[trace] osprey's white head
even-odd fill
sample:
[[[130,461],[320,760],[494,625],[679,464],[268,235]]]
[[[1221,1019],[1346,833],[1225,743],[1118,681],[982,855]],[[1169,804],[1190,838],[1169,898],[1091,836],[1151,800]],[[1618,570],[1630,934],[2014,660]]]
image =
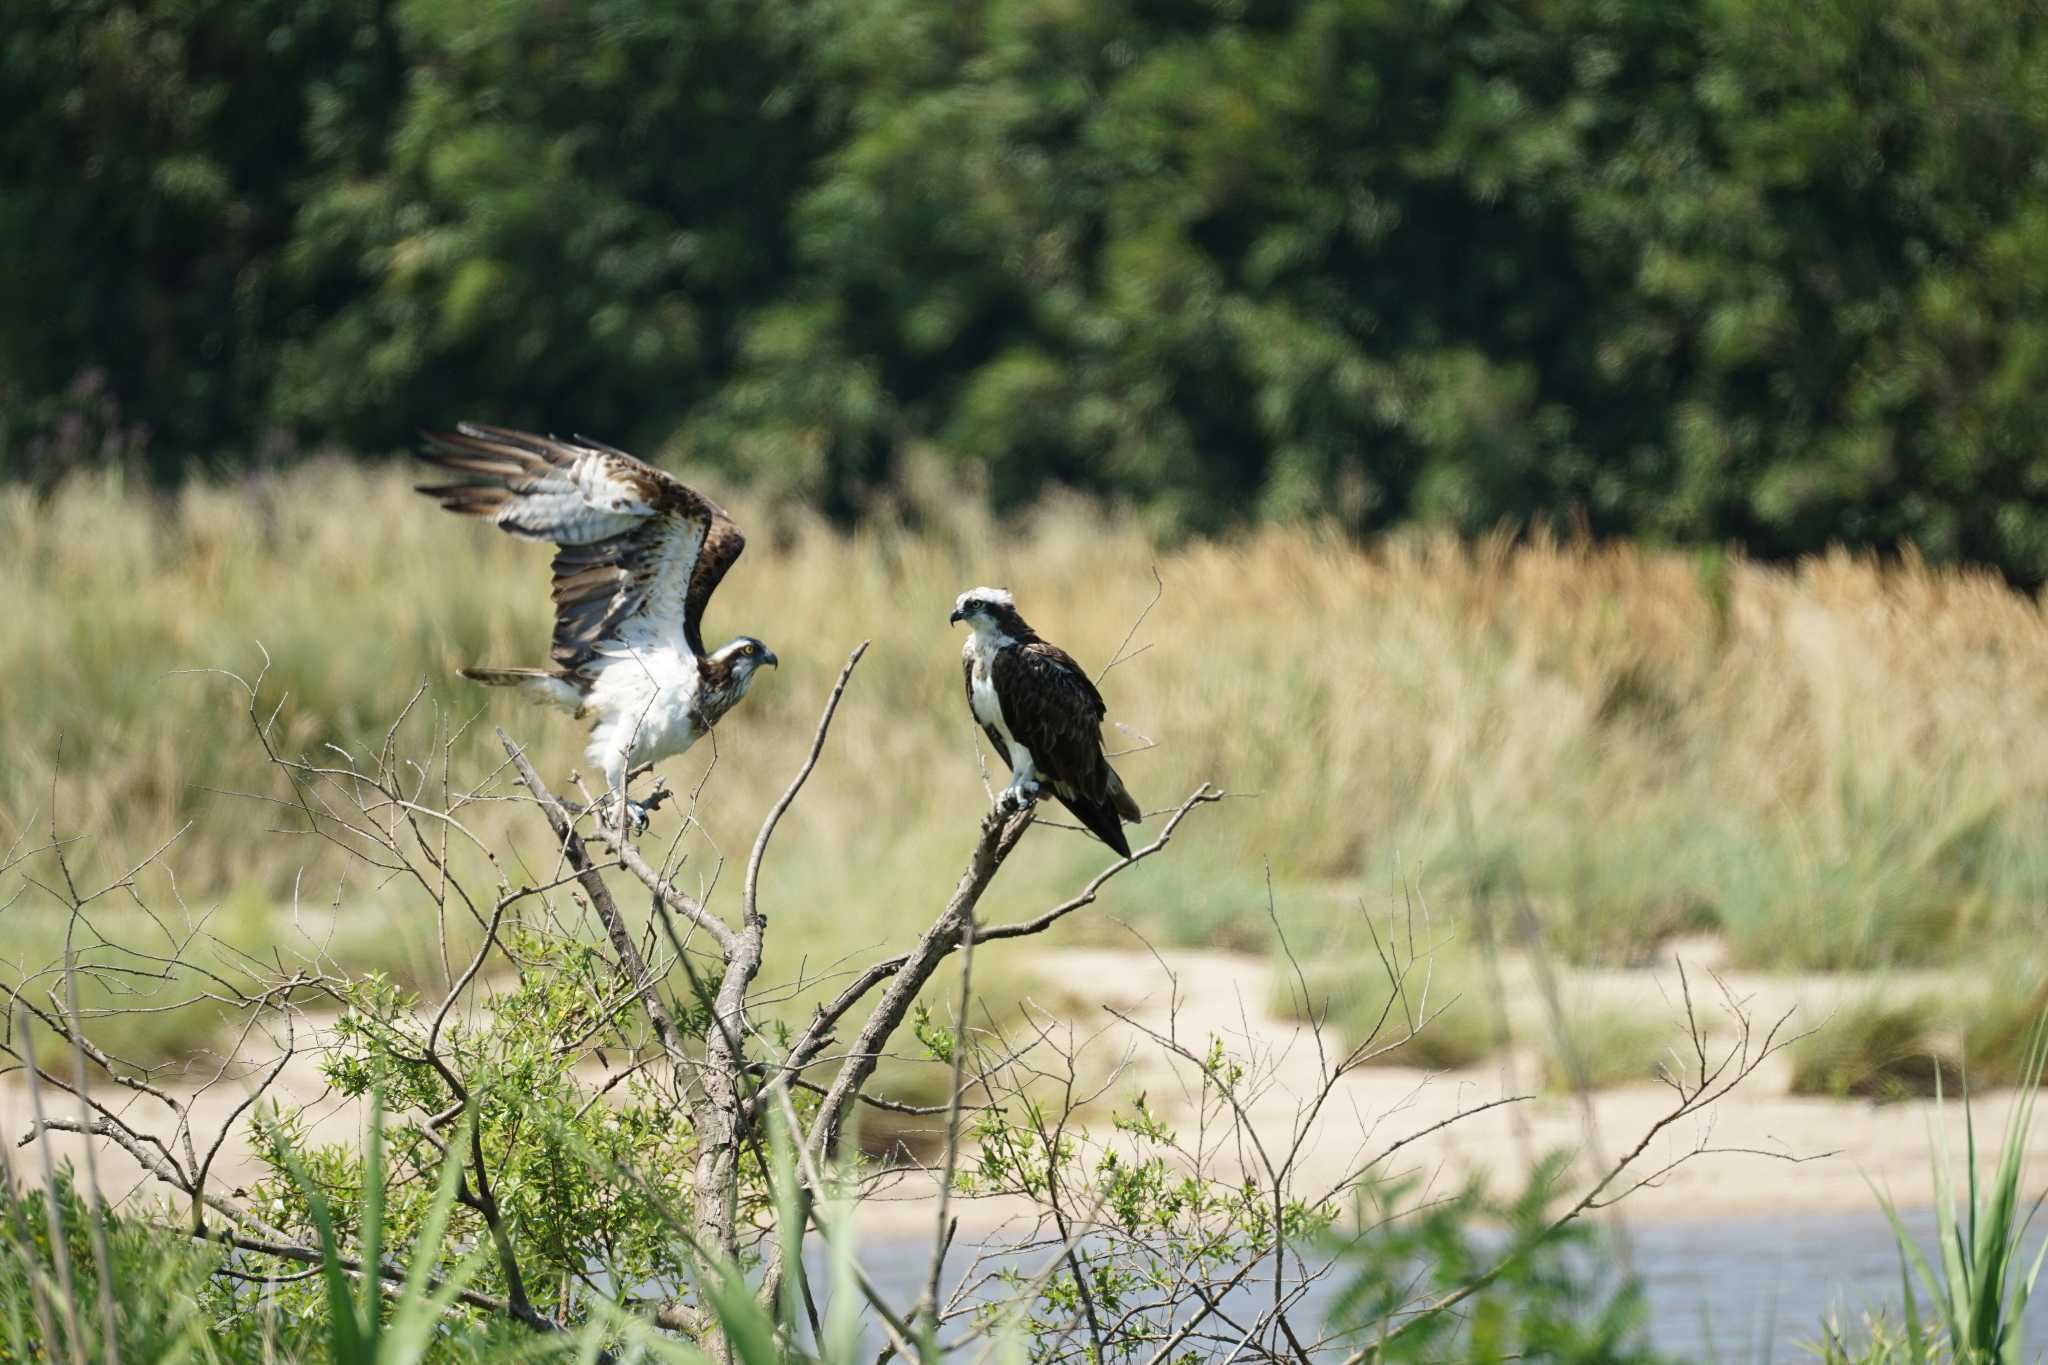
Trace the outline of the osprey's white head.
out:
[[[713,719],[721,715],[745,695],[759,668],[777,666],[779,661],[773,652],[758,638],[743,635],[714,651],[700,662],[701,708]]]
[[[1004,589],[984,586],[967,590],[957,597],[949,623],[965,622],[978,640],[999,641],[1005,638],[1021,638],[1029,633],[1017,611],[1012,593]]]
[[[1014,596],[1006,589],[988,586],[967,589],[956,598],[954,615],[955,619],[963,619],[972,609],[999,607],[1015,610]]]

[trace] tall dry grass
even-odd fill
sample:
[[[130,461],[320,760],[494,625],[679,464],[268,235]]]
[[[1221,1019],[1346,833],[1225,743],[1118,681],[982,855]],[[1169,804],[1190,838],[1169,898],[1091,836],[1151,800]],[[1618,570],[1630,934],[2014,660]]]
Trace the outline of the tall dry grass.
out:
[[[761,634],[784,662],[699,750],[664,767],[687,790],[713,765],[690,869],[704,880],[737,855],[800,759],[825,690],[853,644],[874,638],[821,768],[784,829],[763,885],[793,971],[875,946],[928,913],[951,884],[985,798],[946,611],[959,588],[1007,584],[1031,619],[1095,669],[1108,662],[1161,577],[1165,593],[1104,688],[1115,719],[1157,745],[1119,761],[1140,798],[1159,807],[1206,778],[1251,795],[1190,828],[1186,848],[1139,869],[1072,932],[1113,933],[1108,918],[1138,917],[1191,940],[1263,942],[1268,862],[1284,920],[1307,938],[1351,917],[1356,899],[1408,887],[1444,905],[1481,888],[1524,887],[1558,943],[1581,957],[1629,960],[1681,929],[1720,930],[1745,962],[1834,968],[1951,959],[2037,941],[2048,899],[2048,627],[2040,608],[1984,575],[1831,557],[1780,570],[1723,557],[1611,547],[1401,538],[1368,551],[1305,529],[1159,549],[1130,523],[1066,505],[998,525],[931,499],[915,530],[881,517],[854,533],[731,497],[752,543],[713,605],[710,635]],[[457,679],[464,662],[534,663],[544,658],[546,551],[450,518],[408,491],[403,475],[338,464],[154,498],[76,482],[42,505],[18,489],[0,493],[0,579],[10,590],[0,646],[0,845],[48,824],[50,802],[105,872],[193,821],[170,859],[188,903],[276,904],[296,886],[327,901],[344,871],[330,849],[277,834],[263,805],[217,792],[279,792],[247,736],[239,695],[201,668],[271,669],[265,690],[289,749],[372,746],[421,681],[448,722],[466,725],[453,762],[474,778],[494,767],[493,723],[530,740],[553,778],[578,764],[580,727]],[[1080,836],[1038,831],[987,905],[999,916],[1038,904],[1103,858]],[[337,898],[358,925],[420,913],[401,892],[354,881]],[[510,804],[479,815],[486,834],[531,817]]]

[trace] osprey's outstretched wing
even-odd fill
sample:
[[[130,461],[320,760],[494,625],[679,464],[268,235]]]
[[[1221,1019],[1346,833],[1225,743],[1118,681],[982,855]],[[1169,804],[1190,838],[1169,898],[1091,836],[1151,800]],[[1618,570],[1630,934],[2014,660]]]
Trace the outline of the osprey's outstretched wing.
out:
[[[692,653],[702,657],[701,618],[708,599],[744,547],[744,536],[719,505],[662,471],[618,449],[585,440],[564,441],[482,424],[462,423],[454,432],[425,433],[431,447],[418,458],[462,476],[461,482],[418,487],[453,512],[486,518],[512,535],[555,543],[553,665],[564,674],[576,672],[614,644],[673,639],[679,631]]]
[[[1056,646],[1037,640],[998,650],[991,661],[991,679],[1008,730],[1031,753],[1034,766],[1064,806],[1114,849],[1128,858],[1129,848],[1121,829],[1122,817],[1138,819],[1137,809],[1104,755],[1100,730],[1107,708],[1097,688],[1076,661]]]

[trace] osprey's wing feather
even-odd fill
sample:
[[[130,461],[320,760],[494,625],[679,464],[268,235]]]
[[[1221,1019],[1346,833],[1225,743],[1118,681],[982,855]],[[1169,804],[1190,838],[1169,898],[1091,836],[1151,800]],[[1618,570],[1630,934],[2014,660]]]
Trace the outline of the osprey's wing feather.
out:
[[[1135,818],[1138,812],[1104,754],[1099,730],[1107,710],[1098,690],[1077,663],[1063,651],[1038,639],[997,650],[991,662],[991,677],[1007,728],[1030,752],[1034,767],[1061,803],[1118,854],[1128,858],[1131,850],[1121,827],[1124,816]]]
[[[431,447],[418,458],[463,476],[460,482],[419,487],[449,510],[486,519],[513,535],[556,543],[553,586],[556,619],[551,657],[558,671],[571,674],[599,656],[637,621],[668,638],[679,630],[691,651],[702,657],[701,616],[709,596],[744,545],[744,537],[719,505],[662,471],[614,448],[585,440],[563,441],[499,427],[464,422],[452,433],[426,433]]]
[[[991,663],[991,678],[1009,732],[1030,751],[1037,769],[1062,797],[1077,796],[1094,802],[1106,793],[1108,766],[1103,756],[1100,727],[1107,710],[1100,693],[1082,668],[1062,650],[1041,640],[997,650]]]
[[[701,657],[706,653],[701,637],[701,622],[705,606],[712,594],[745,547],[745,538],[734,522],[715,504],[709,504],[712,511],[694,565],[689,574],[685,604],[685,635],[691,651]]]

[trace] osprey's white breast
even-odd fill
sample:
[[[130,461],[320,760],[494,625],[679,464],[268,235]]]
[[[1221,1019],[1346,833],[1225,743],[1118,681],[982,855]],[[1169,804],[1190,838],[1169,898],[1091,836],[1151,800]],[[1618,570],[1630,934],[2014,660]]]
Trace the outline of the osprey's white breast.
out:
[[[977,720],[1003,737],[1008,742],[1007,730],[1004,725],[1000,702],[995,692],[988,660],[977,658],[971,672],[971,708]]]
[[[686,650],[671,646],[614,653],[600,659],[593,670],[596,674],[585,704],[600,717],[589,742],[588,757],[609,772],[622,775],[627,761],[652,762],[686,751],[700,735],[695,711],[700,683],[697,659]]]
[[[971,710],[977,721],[990,730],[1005,748],[1013,772],[1035,780],[1037,771],[1031,753],[1013,737],[1004,721],[1001,703],[993,684],[992,659],[1001,648],[1014,643],[1009,637],[987,637],[977,631],[970,635],[963,652],[969,663],[969,689]]]

